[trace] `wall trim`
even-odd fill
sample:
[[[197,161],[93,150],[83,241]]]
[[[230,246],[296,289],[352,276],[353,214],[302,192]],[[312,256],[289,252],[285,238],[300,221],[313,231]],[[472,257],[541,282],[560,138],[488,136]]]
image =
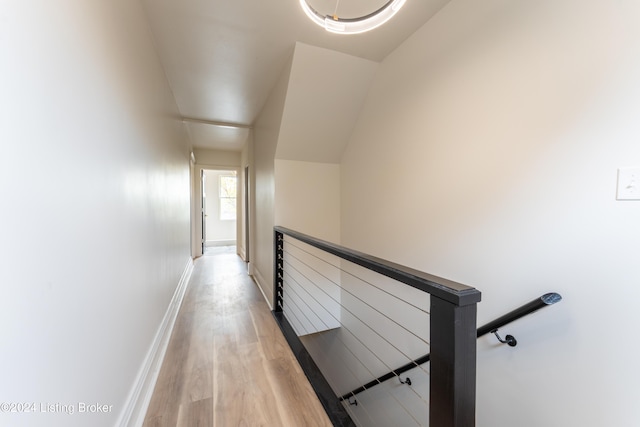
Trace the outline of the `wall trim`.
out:
[[[157,380],[166,352],[171,334],[194,267],[193,259],[189,258],[160,326],[157,331],[151,346],[145,358],[137,377],[132,390],[125,403],[125,408],[117,425],[121,427],[138,427],[142,426]]]
[[[260,272],[257,268],[253,268],[253,274],[252,276],[270,309],[270,310],[274,310],[270,300],[267,296],[264,291],[264,284],[269,282],[263,278],[263,277]],[[253,264],[250,265],[253,266]]]

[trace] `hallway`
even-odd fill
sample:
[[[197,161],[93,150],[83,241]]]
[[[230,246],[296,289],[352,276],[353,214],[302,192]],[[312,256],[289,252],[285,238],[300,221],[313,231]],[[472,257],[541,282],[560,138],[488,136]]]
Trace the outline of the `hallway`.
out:
[[[331,426],[329,420],[279,330],[259,289],[246,273],[246,265],[235,253],[234,247],[209,248],[204,256],[196,260],[193,274],[178,316],[143,427],[204,426],[232,427],[237,426]]]

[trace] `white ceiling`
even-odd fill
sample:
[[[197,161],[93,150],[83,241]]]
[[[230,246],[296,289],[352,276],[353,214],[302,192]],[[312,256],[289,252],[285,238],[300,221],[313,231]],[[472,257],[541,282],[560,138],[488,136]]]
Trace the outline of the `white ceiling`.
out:
[[[142,0],[148,16],[159,54],[177,103],[181,115],[185,118],[193,147],[240,150],[246,139],[247,127],[251,126],[292,55],[297,41],[316,46],[379,62],[446,4],[450,0],[409,0],[394,18],[385,25],[367,33],[355,35],[340,35],[329,33],[314,24],[304,15],[297,0]],[[382,0],[340,0],[344,4],[357,3],[350,8],[378,9]],[[335,0],[308,0],[320,11],[335,8]],[[220,128],[221,124],[240,125],[240,129]]]

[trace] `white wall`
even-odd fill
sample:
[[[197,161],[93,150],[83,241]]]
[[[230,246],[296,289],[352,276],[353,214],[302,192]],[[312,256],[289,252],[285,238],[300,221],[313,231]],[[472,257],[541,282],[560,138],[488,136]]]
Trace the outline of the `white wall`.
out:
[[[275,160],[275,224],[282,226],[325,240],[336,243],[340,243],[340,165],[286,160]]]
[[[339,172],[338,163],[370,84],[376,71],[378,63],[297,42],[290,62],[286,66],[255,123],[253,137],[255,176],[255,229],[252,234],[255,241],[253,265],[256,277],[266,295],[272,294],[272,277],[273,225],[283,225],[309,234],[320,233],[319,237],[338,242],[340,234],[339,217]]]
[[[288,76],[286,102],[283,110],[276,154],[277,159],[325,163],[339,163],[378,66],[376,62],[334,51],[296,42],[291,69]]]
[[[253,248],[251,249],[253,273],[269,304],[273,305],[273,233],[275,209],[274,201],[275,183],[274,161],[283,110],[286,97],[288,77],[290,72],[291,63],[289,63],[281,75],[277,84],[272,91],[255,124],[253,135],[254,184],[255,192],[253,196],[255,203],[255,213],[254,217],[255,225],[252,235]]]
[[[383,62],[342,162],[342,243],[348,246],[476,287],[484,293],[479,308],[480,325],[546,292],[555,290],[565,297],[561,303],[504,328],[519,340],[516,348],[498,345],[491,336],[479,340],[478,369],[478,425],[487,427],[514,426],[632,426],[637,424],[640,374],[637,367],[636,325],[640,322],[636,301],[640,298],[638,256],[640,202],[615,201],[616,167],[640,164],[640,79],[640,6],[639,2],[598,0],[489,1],[454,0]]]
[[[236,167],[240,166],[241,152],[200,148],[199,148],[194,148],[194,153],[196,161],[199,165],[225,167]]]
[[[26,402],[73,405],[77,412],[79,403],[111,405],[109,412],[89,414],[43,413],[21,414],[0,413],[0,424],[16,426],[114,426],[123,410],[183,271],[189,262],[189,149],[177,115],[175,103],[155,54],[140,3],[123,0],[96,1],[68,0],[7,1],[0,8],[0,192],[2,199],[0,213],[0,289],[1,359],[0,402]]]

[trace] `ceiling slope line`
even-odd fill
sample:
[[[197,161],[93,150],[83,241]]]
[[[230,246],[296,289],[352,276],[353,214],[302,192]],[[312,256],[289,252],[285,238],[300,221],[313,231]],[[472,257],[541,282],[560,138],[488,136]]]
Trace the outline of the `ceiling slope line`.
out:
[[[250,125],[235,123],[220,121],[214,121],[203,119],[199,119],[186,117],[182,117],[181,120],[186,123],[195,123],[209,125],[218,127],[240,129],[252,129],[252,126]]]

